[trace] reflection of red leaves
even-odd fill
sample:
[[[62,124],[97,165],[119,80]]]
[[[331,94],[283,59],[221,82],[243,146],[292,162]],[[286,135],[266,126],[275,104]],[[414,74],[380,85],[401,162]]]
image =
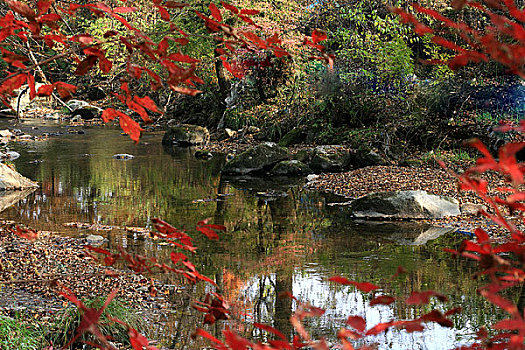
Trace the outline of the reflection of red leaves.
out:
[[[13,229],[9,228],[10,231],[19,237],[22,238],[26,239],[30,241],[35,241],[38,237],[38,232],[31,229],[21,228],[21,227],[17,225],[15,229]]]
[[[369,304],[370,306],[379,305],[389,305],[395,302],[395,298],[392,297],[387,295],[381,295],[371,300]]]
[[[444,302],[448,300],[446,296],[444,295],[431,290],[427,290],[429,291],[417,292],[412,292],[410,296],[406,299],[406,304],[411,305],[419,305],[428,304],[430,300],[430,297],[435,297],[439,300]]]
[[[339,276],[334,276],[329,278],[329,281],[344,285],[352,285],[364,292],[367,293],[380,288],[380,287],[371,283],[367,282],[358,282],[349,280],[346,278]]]
[[[364,331],[366,328],[366,322],[362,317],[358,316],[350,316],[345,323],[360,332],[364,332]]]

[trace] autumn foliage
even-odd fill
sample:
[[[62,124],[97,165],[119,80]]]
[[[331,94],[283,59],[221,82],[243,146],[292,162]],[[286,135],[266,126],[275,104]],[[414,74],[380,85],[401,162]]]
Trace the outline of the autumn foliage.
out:
[[[29,88],[31,100],[37,96],[49,96],[56,92],[61,99],[71,99],[77,90],[77,86],[60,81],[48,82],[36,89],[35,81],[41,68],[59,59],[66,60],[75,67],[74,74],[81,76],[96,68],[105,74],[113,70],[113,63],[108,57],[105,48],[108,44],[122,46],[127,51],[126,64],[127,77],[121,79],[120,93],[113,93],[119,104],[113,108],[107,108],[102,115],[105,122],[118,118],[121,127],[134,141],[138,141],[143,130],[138,122],[120,109],[128,109],[140,115],[142,125],[152,122],[147,111],[162,114],[162,110],[148,96],[138,97],[130,87],[132,81],[146,77],[149,81],[152,91],[170,89],[176,92],[193,96],[199,93],[197,85],[204,82],[195,73],[200,60],[183,53],[183,49],[189,42],[190,35],[171,21],[171,16],[191,5],[173,1],[153,0],[152,4],[162,20],[169,24],[169,30],[157,42],[125,18],[137,8],[130,6],[110,7],[104,3],[62,3],[51,0],[38,0],[35,9],[25,2],[13,0],[5,0],[10,9],[0,20],[0,38],[2,58],[8,68],[3,70],[0,80],[0,100],[8,106],[14,91],[27,84]],[[238,49],[251,51],[260,50],[267,51],[277,57],[284,58],[291,55],[282,47],[281,40],[276,33],[265,38],[254,32],[260,28],[251,18],[259,11],[238,8],[221,0],[221,9],[214,3],[209,4],[209,15],[196,10],[192,11],[201,19],[216,44],[216,52],[224,67],[235,77],[241,79],[245,72],[235,59]],[[87,12],[96,17],[106,17],[120,24],[126,31],[120,32],[112,29],[105,32],[101,41],[88,33],[67,34],[63,28],[66,19]],[[17,46],[37,41],[49,49],[53,49],[56,54],[40,61],[20,53]],[[332,56],[324,52],[324,47],[318,43],[327,37],[316,29],[310,38],[305,39],[305,44],[316,48],[322,54],[312,58],[333,62]],[[225,11],[245,24],[240,30],[224,22],[223,15]],[[148,68],[147,62],[158,66],[161,72]]]
[[[103,47],[107,43],[124,46],[130,56],[126,58],[127,77],[122,79],[119,93],[115,93],[115,105],[104,110],[102,117],[106,122],[118,119],[123,130],[135,141],[139,140],[142,126],[120,108],[128,108],[138,114],[143,124],[151,123],[150,112],[163,113],[149,96],[137,96],[130,87],[132,80],[147,76],[153,91],[163,88],[190,95],[199,94],[197,86],[203,80],[195,75],[198,60],[182,53],[182,48],[188,44],[188,34],[170,22],[172,14],[190,5],[173,1],[153,0],[153,5],[163,20],[169,24],[169,32],[157,42],[126,20],[126,15],[136,10],[129,6],[111,8],[103,3],[79,3],[57,4],[52,0],[38,0],[35,9],[22,1],[5,0],[10,9],[0,20],[0,38],[2,58],[6,65],[0,80],[0,98],[7,106],[14,90],[28,83],[31,98],[57,93],[61,99],[71,98],[78,87],[61,81],[51,82],[35,89],[35,70],[60,58],[67,58],[75,67],[75,74],[83,75],[96,67],[104,74],[114,68]],[[477,228],[474,240],[465,240],[459,250],[450,250],[452,256],[473,259],[480,265],[476,276],[486,276],[489,282],[479,290],[480,295],[509,314],[508,318],[490,326],[499,333],[491,337],[482,328],[478,333],[478,341],[468,348],[522,349],[525,338],[525,315],[514,303],[503,296],[503,290],[523,285],[525,278],[525,234],[519,229],[525,208],[525,194],[520,187],[524,182],[525,166],[516,160],[515,154],[525,147],[525,143],[510,143],[500,148],[497,159],[478,139],[469,143],[482,153],[475,165],[458,178],[461,189],[474,191],[492,208],[481,213],[509,231],[509,237],[504,243],[494,243],[488,232]],[[428,16],[442,23],[442,27],[458,34],[464,43],[459,44],[446,39],[443,33],[424,24],[413,14],[400,9],[394,9],[405,23],[411,23],[418,34],[431,36],[433,42],[457,53],[448,63],[451,68],[492,59],[504,64],[514,73],[525,76],[525,12],[511,0],[492,0],[480,1],[454,0],[451,5],[457,9],[468,7],[482,11],[493,24],[481,31],[461,22],[455,22],[432,10],[413,4],[414,12]],[[237,49],[265,50],[280,58],[289,56],[277,35],[263,37],[255,31],[259,28],[252,18],[258,11],[240,9],[221,0],[220,7],[210,2],[209,15],[195,11],[217,43],[216,51],[222,64],[234,76],[241,79],[244,74],[234,62]],[[205,282],[214,285],[214,281],[198,272],[189,257],[197,250],[190,236],[159,219],[155,219],[153,235],[171,245],[174,250],[170,256],[171,264],[161,263],[154,258],[130,254],[121,247],[115,252],[87,245],[87,255],[108,266],[122,260],[135,274],[154,270],[180,275],[189,283]],[[328,349],[327,341],[314,339],[302,324],[306,318],[321,316],[325,311],[314,306],[297,301],[297,310],[290,320],[297,334],[290,340],[280,331],[267,325],[255,323],[255,327],[272,335],[273,339],[264,344],[254,342],[225,327],[223,331],[224,339],[218,339],[203,329],[198,327],[192,336],[207,338],[213,347],[220,349],[299,349],[303,348]],[[367,327],[366,320],[359,316],[349,315],[345,325],[337,334],[340,348],[355,349],[352,341],[376,335],[393,328],[400,328],[410,332],[422,331],[424,323],[433,322],[446,327],[452,327],[451,315],[461,312],[457,307],[444,312],[432,310],[412,320],[394,320]],[[109,30],[104,34],[104,41],[97,41],[89,34],[63,34],[61,20],[66,16],[76,16],[81,9],[94,15],[108,17],[124,26],[126,33]],[[395,297],[380,293],[381,287],[365,281],[353,281],[341,276],[333,276],[330,281],[337,284],[353,286],[364,293],[374,293],[369,305],[389,305],[395,302],[417,305],[428,304],[432,297],[445,302],[446,296],[436,291],[415,291],[406,297]],[[113,291],[100,309],[87,308],[68,288],[63,288],[61,295],[79,308],[83,314],[82,321],[71,343],[85,332],[91,332],[99,339],[98,348],[107,349],[113,348],[97,328],[100,316],[118,291]],[[230,317],[229,305],[219,293],[209,293],[205,299],[194,303],[192,307],[203,313],[203,324],[212,324]],[[60,48],[60,53],[37,62],[17,52],[15,43],[24,43],[30,40],[40,42],[50,48]],[[333,58],[320,43],[327,38],[324,32],[316,30],[303,43],[319,52],[311,58],[320,59],[333,67]],[[508,186],[499,190],[507,196],[490,196],[487,182],[480,176],[487,171],[498,172],[508,180]],[[197,224],[196,230],[215,241],[226,227],[202,221]],[[131,344],[134,349],[155,349],[143,335],[128,326]],[[238,29],[224,22],[224,12],[234,16],[254,30]],[[133,54],[162,66],[161,74],[135,62]],[[38,239],[35,231],[17,228],[12,233],[31,240]],[[502,131],[525,132],[525,123],[518,125],[502,125]],[[510,222],[506,216],[507,212],[518,216],[517,222]],[[150,293],[157,293],[152,286]]]

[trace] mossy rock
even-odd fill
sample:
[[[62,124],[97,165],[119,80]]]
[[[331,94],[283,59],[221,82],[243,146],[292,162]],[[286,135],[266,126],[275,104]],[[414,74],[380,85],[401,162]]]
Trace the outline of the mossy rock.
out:
[[[185,124],[178,124],[180,125],[171,126],[166,132],[162,140],[162,144],[174,144],[180,146],[203,145],[208,143],[210,139],[210,134],[207,128],[201,126]]]
[[[282,176],[296,176],[308,174],[312,173],[312,171],[307,165],[302,162],[298,160],[285,160],[277,163],[271,171],[271,175]]]
[[[287,147],[291,145],[298,144],[304,141],[305,141],[307,134],[303,128],[294,128],[283,136],[279,142],[278,144],[282,147]]]
[[[264,142],[243,152],[236,156],[230,161],[226,163],[222,171],[224,174],[237,175],[243,175],[253,173],[261,173],[269,170],[277,163],[289,158],[288,152],[285,148],[281,147],[274,143],[270,142]]]

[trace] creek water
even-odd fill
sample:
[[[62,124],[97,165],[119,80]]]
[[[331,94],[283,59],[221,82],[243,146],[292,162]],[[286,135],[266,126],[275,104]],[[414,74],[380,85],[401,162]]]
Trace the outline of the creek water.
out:
[[[373,225],[350,220],[343,207],[327,205],[337,199],[324,194],[303,190],[303,179],[251,178],[222,177],[220,173],[223,157],[217,156],[208,161],[196,160],[190,148],[162,148],[160,132],[146,133],[137,145],[111,127],[84,128],[85,134],[68,134],[69,128],[51,122],[31,121],[15,126],[4,123],[0,128],[20,128],[31,133],[64,132],[59,136],[40,142],[17,143],[10,147],[22,154],[14,163],[20,173],[39,182],[40,188],[16,204],[0,213],[0,217],[25,223],[38,230],[48,230],[71,236],[98,234],[108,239],[107,247],[123,246],[130,251],[167,260],[171,250],[146,235],[125,231],[123,227],[130,226],[151,228],[151,218],[158,217],[195,236],[198,252],[192,259],[199,271],[217,281],[224,294],[240,315],[247,314],[245,323],[228,325],[256,339],[264,340],[264,333],[251,326],[255,321],[281,329],[287,336],[293,333],[288,321],[298,303],[277,297],[287,290],[300,300],[327,310],[323,316],[307,320],[308,329],[316,336],[335,342],[338,328],[343,327],[348,315],[364,316],[368,327],[395,319],[411,319],[430,310],[430,306],[415,307],[399,302],[389,305],[368,306],[373,295],[360,292],[351,286],[342,286],[327,282],[330,276],[339,275],[355,281],[367,281],[383,286],[379,292],[404,297],[414,290],[431,289],[445,293],[451,299],[445,303],[432,301],[431,306],[439,309],[460,306],[464,312],[453,317],[454,329],[428,324],[423,332],[408,333],[404,330],[392,330],[366,340],[368,344],[376,343],[379,349],[448,349],[473,342],[477,329],[502,317],[490,304],[476,296],[477,281],[472,280],[473,264],[461,259],[451,259],[444,247],[457,247],[466,236],[452,232],[421,244],[422,233],[429,228],[423,225],[407,224],[403,226]],[[174,301],[178,306],[164,316],[162,331],[157,332],[162,345],[172,348],[190,348],[198,346],[189,340],[189,335],[203,318],[188,307],[189,297],[181,295],[184,302]],[[228,227],[217,242],[208,240],[194,230],[196,222],[205,218]],[[96,231],[65,226],[69,222],[109,225],[114,229]],[[213,288],[203,285],[191,289],[193,299]],[[131,153],[135,158],[125,161],[111,158],[116,153]],[[205,328],[219,337],[224,322]],[[402,266],[409,272],[393,279],[398,266]]]

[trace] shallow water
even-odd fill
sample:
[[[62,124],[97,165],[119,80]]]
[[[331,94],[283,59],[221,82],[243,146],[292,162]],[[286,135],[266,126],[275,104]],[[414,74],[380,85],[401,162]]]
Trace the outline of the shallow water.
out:
[[[102,235],[109,240],[109,248],[121,245],[134,252],[167,260],[171,251],[145,235],[124,230],[126,226],[151,227],[151,218],[158,217],[194,235],[199,252],[191,259],[202,273],[215,279],[239,315],[250,314],[245,325],[230,324],[235,330],[264,341],[264,336],[251,326],[253,321],[274,325],[290,336],[293,331],[287,321],[298,304],[276,296],[289,290],[301,301],[326,309],[326,314],[307,322],[312,333],[331,342],[349,315],[365,316],[367,327],[394,319],[408,319],[429,311],[429,307],[411,307],[398,302],[388,306],[368,306],[371,295],[327,282],[329,276],[340,275],[352,280],[373,282],[384,287],[380,292],[404,297],[414,290],[434,289],[449,295],[450,301],[444,304],[433,300],[432,305],[442,310],[452,306],[462,306],[463,313],[453,318],[456,327],[451,329],[431,324],[420,334],[394,330],[368,340],[379,343],[379,349],[447,349],[470,343],[479,327],[501,317],[493,307],[476,296],[477,282],[471,279],[473,265],[463,260],[454,260],[441,250],[445,247],[457,247],[465,237],[459,233],[450,233],[421,245],[425,240],[422,234],[427,228],[417,225],[391,226],[351,222],[342,207],[326,205],[335,198],[302,189],[303,180],[233,178],[221,177],[220,170],[223,159],[218,156],[209,161],[196,160],[189,148],[164,149],[161,145],[161,133],[146,133],[137,146],[116,129],[108,127],[86,128],[83,135],[67,134],[68,128],[49,122],[27,122],[17,127],[31,132],[60,131],[65,133],[46,141],[12,145],[22,156],[13,162],[22,174],[40,183],[40,188],[23,200],[0,213],[0,217],[25,223],[39,230],[48,230],[71,236]],[[189,341],[188,336],[203,318],[190,309],[179,307],[163,316],[164,328],[156,334],[167,347],[200,347]],[[194,230],[195,223],[206,218],[228,228],[218,241],[208,241]],[[114,229],[96,231],[63,226],[69,222],[109,225]],[[131,153],[135,159],[125,161],[111,158],[116,153]],[[200,286],[189,289],[195,298],[212,288]],[[408,274],[392,279],[399,265],[408,269]],[[173,305],[188,305],[190,298],[182,295]],[[224,323],[206,328],[218,336]]]

